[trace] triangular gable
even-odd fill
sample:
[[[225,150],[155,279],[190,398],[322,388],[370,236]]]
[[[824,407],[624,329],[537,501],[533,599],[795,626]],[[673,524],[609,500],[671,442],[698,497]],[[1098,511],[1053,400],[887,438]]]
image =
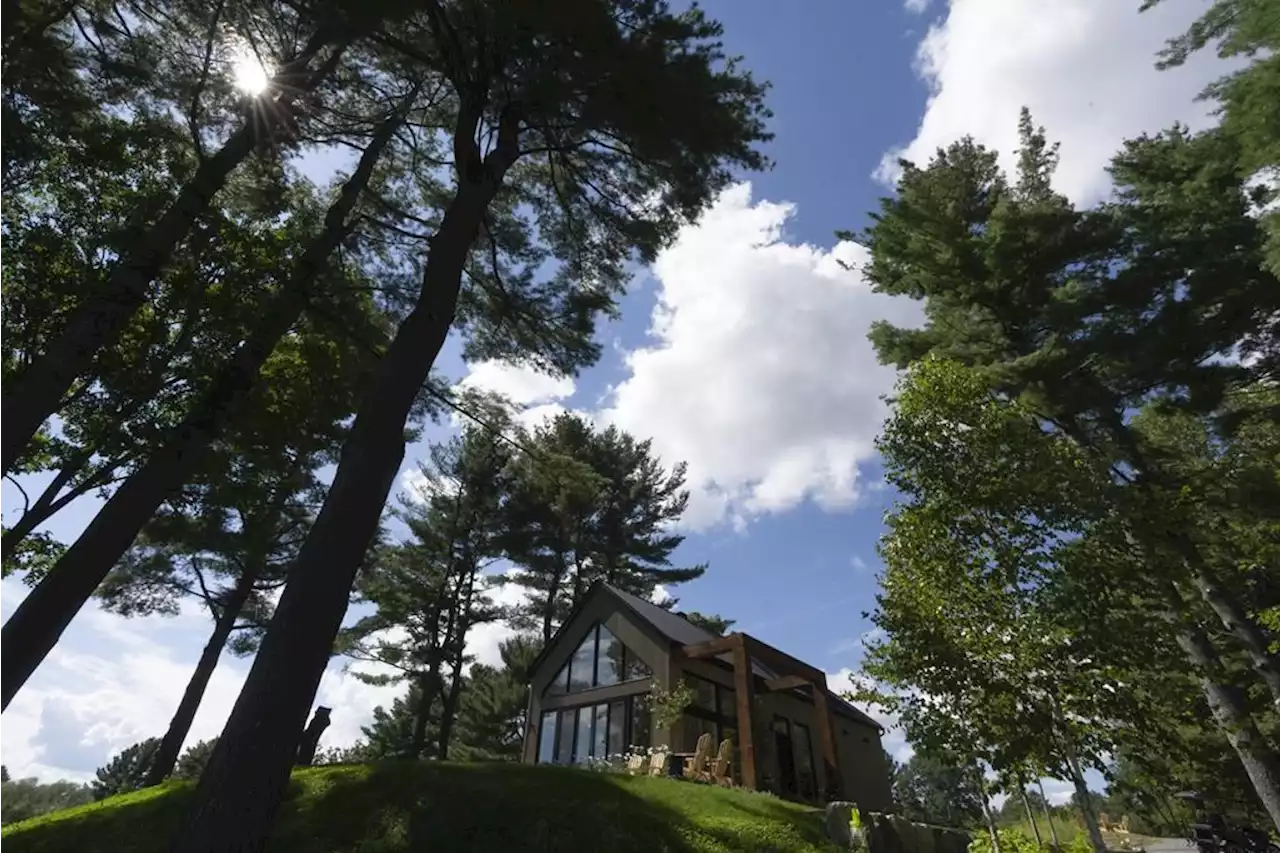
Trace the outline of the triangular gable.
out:
[[[653,673],[649,665],[622,643],[603,623],[595,622],[590,627],[582,641],[546,688],[545,695],[563,695],[635,680],[651,678]]]

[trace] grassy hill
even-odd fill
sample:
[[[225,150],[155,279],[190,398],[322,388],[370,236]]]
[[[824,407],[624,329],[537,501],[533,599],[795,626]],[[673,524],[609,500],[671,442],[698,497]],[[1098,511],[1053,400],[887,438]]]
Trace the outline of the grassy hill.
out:
[[[384,764],[314,768],[296,773],[268,850],[278,853],[397,853],[465,850],[474,853],[663,853],[807,853],[830,850],[818,812],[773,797],[665,779],[636,778],[564,768],[509,765],[397,762]],[[120,796],[7,826],[0,835],[5,853],[100,853],[164,851],[192,791],[181,783]]]

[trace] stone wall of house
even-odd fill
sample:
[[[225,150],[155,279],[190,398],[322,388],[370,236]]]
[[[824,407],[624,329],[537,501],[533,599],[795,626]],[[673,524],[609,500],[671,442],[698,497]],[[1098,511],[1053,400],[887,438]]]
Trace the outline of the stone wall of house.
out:
[[[860,849],[864,843],[868,853],[966,853],[972,837],[965,831],[909,821],[901,816],[866,811],[860,812],[863,830],[861,839],[855,839],[849,825],[854,804],[849,802],[836,802],[828,805],[825,814],[828,837],[843,849]]]

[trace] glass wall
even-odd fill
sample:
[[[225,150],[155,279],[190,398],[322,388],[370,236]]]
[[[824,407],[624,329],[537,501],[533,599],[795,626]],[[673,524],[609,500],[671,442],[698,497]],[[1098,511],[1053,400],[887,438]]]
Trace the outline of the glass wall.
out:
[[[811,731],[807,725],[793,721],[792,728],[796,758],[797,779],[799,796],[804,800],[813,801],[817,800],[817,788],[812,747]]]
[[[595,624],[591,629],[570,659],[558,673],[546,690],[546,695],[562,695],[616,684],[621,682],[651,678],[652,672],[649,666],[628,649],[603,625]]]
[[[589,757],[600,758],[624,754],[634,747],[648,747],[651,743],[650,716],[647,705],[648,694],[638,694],[620,700],[547,712],[542,715],[538,757],[538,763],[583,764]]]

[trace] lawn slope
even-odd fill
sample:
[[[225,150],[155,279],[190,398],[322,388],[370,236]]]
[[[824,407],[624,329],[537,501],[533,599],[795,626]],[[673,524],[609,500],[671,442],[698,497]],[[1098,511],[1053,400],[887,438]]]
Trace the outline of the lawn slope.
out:
[[[825,841],[820,817],[815,811],[771,797],[664,779],[636,778],[557,767],[421,762],[394,762],[381,764],[314,768],[296,773],[268,850],[277,853],[375,853],[421,853],[461,851],[476,853],[740,853],[813,853],[835,849]],[[2,834],[4,853],[103,853],[164,851],[190,797],[190,787],[177,784],[121,796],[6,826]]]

